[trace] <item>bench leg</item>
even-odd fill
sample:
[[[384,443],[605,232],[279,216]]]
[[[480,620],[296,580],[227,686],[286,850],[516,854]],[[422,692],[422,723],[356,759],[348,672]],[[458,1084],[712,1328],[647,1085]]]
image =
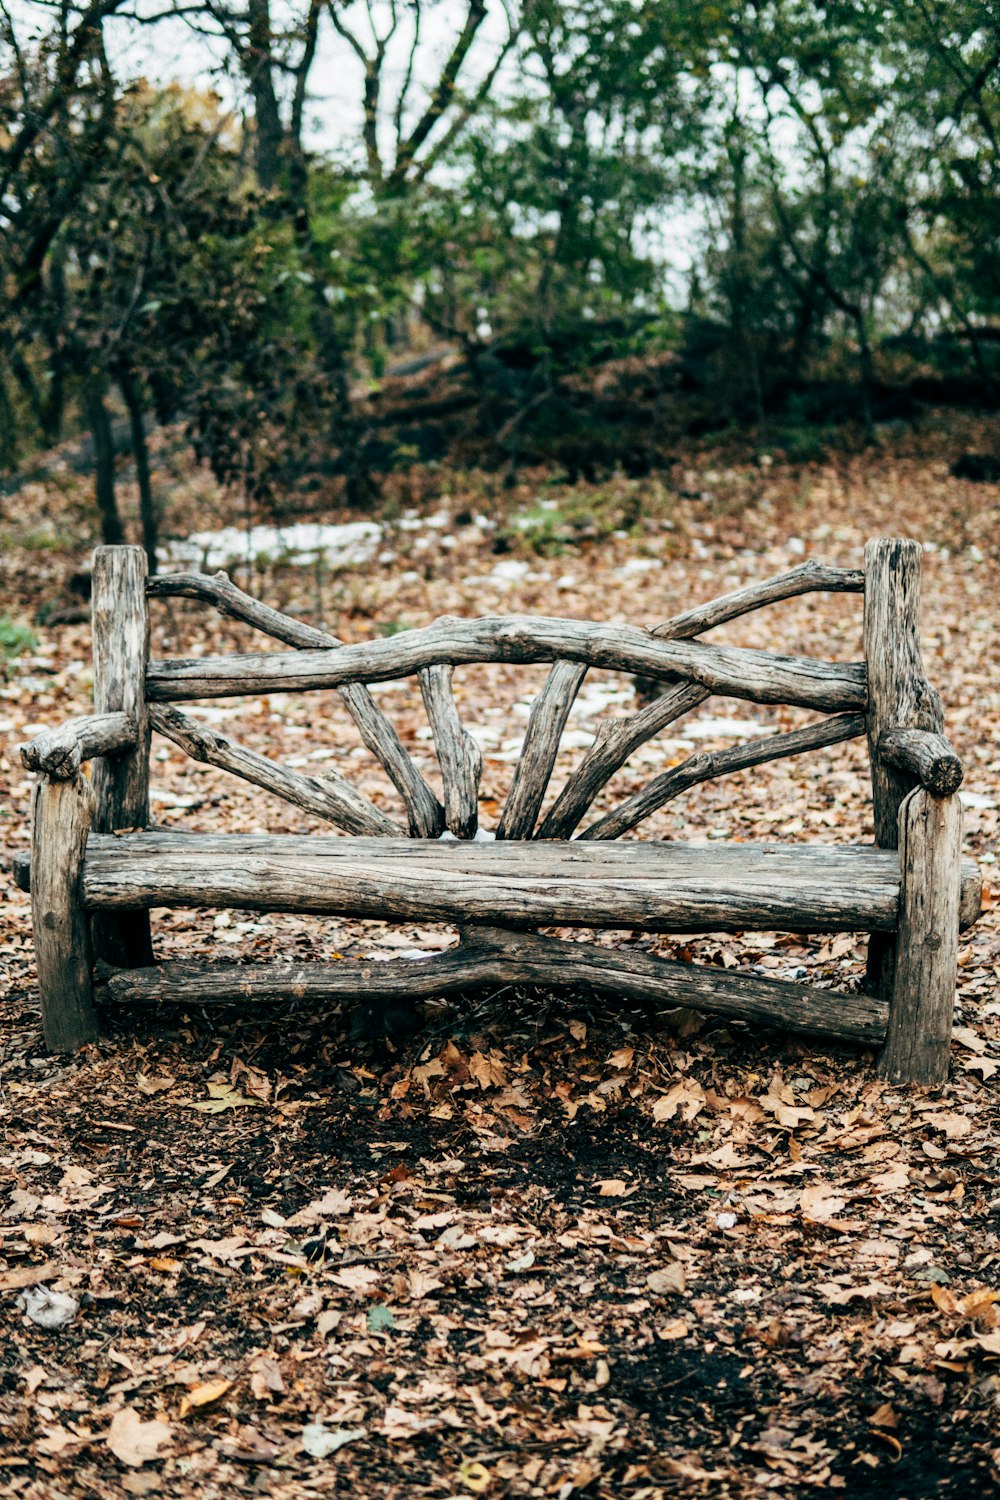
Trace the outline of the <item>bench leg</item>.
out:
[[[31,899],[34,943],[46,1046],[53,1052],[70,1052],[98,1035],[98,1026],[93,1004],[90,920],[80,901],[80,884],[86,841],[95,814],[95,796],[89,780],[78,773],[69,781],[40,780],[34,789],[32,809]]]
[[[939,1085],[947,1081],[957,970],[961,868],[961,801],[957,794],[938,798],[920,787],[908,795],[899,809],[899,851],[901,874],[900,910],[887,1037],[878,1064],[879,1075],[894,1082]]]

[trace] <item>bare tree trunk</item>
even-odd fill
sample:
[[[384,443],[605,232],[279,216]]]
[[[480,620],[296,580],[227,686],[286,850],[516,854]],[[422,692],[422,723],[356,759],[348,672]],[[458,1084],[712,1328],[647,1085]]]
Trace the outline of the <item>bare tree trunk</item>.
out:
[[[157,566],[158,525],[159,519],[152,489],[148,447],[145,432],[142,405],[138,388],[130,372],[121,370],[118,375],[118,383],[129,414],[132,451],[136,465],[143,546],[147,556],[149,576],[155,575]]]
[[[120,545],[126,540],[116,500],[114,468],[114,447],[110,421],[105,402],[106,383],[101,377],[88,382],[85,393],[86,416],[93,437],[95,456],[95,489],[102,541],[106,545]]]

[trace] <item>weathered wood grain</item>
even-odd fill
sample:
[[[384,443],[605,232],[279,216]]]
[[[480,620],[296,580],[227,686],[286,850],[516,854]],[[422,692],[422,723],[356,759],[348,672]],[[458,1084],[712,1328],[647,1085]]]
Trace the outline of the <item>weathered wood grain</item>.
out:
[[[558,660],[553,666],[541,691],[532,704],[524,741],[497,830],[497,840],[514,840],[531,838],[557,757],[561,735],[587,669],[585,664]]]
[[[445,617],[432,625],[373,642],[361,642],[334,650],[164,660],[149,664],[146,687],[151,701],[163,701],[332,687],[347,682],[374,682],[410,675],[430,666],[494,661],[525,663],[566,660],[663,679],[687,678],[714,692],[766,703],[784,703],[834,712],[861,709],[867,704],[863,664],[843,664],[691,642],[660,640],[635,627],[539,617],[514,616],[463,620]]]
[[[162,705],[152,705],[149,712],[151,726],[176,744],[195,760],[224,769],[341,828],[349,834],[376,836],[401,836],[405,831],[339,774],[329,771],[320,776],[306,776],[240,745],[212,728],[202,725],[176,709]]]
[[[593,744],[571,773],[539,827],[536,838],[542,840],[569,838],[601,790],[637,749],[661,732],[668,725],[706,700],[710,691],[696,684],[683,683],[669,689],[662,695],[630,715],[599,722]]]
[[[897,847],[899,806],[918,781],[909,769],[898,767],[881,757],[877,748],[884,733],[899,728],[919,728],[938,733],[944,728],[940,700],[925,678],[919,641],[922,550],[917,541],[885,537],[870,540],[865,547],[864,646],[868,683],[868,744],[871,767],[875,840],[883,848]],[[896,941],[873,936],[869,945],[866,985],[887,999],[892,988]]]
[[[34,947],[46,1046],[53,1052],[69,1052],[95,1038],[99,1031],[92,999],[90,921],[81,901],[81,876],[88,834],[96,813],[96,798],[90,782],[78,772],[73,778],[54,781],[42,778],[33,788],[32,819],[31,902]]]
[[[957,794],[939,798],[921,787],[909,794],[900,808],[898,841],[902,876],[898,938],[886,1040],[878,1065],[879,1075],[898,1083],[940,1085],[947,1081],[957,970],[961,876],[961,802]]]
[[[788,982],[676,963],[631,950],[608,950],[597,946],[487,928],[467,928],[459,947],[426,960],[324,964],[260,964],[238,965],[168,963],[152,969],[113,972],[107,979],[108,1000],[123,1004],[160,1002],[203,1005],[270,1001],[413,1000],[453,994],[487,986],[519,985],[603,992],[660,1007],[688,1006],[713,1014],[871,1044],[885,1035],[887,1006],[881,1000],[809,988]]]
[[[653,636],[673,639],[692,637],[766,605],[813,591],[848,592],[863,592],[865,575],[860,571],[831,567],[815,561],[807,561],[787,572],[750,585],[680,614],[652,629]]]
[[[913,728],[942,733],[943,718],[939,696],[926,680],[919,643],[922,548],[917,541],[881,537],[867,543],[865,553],[864,637],[868,687],[868,739],[872,773],[875,838],[880,847],[895,848],[898,834],[898,812],[903,799],[917,782],[913,772],[883,760],[877,749],[885,732]]]
[[[702,752],[661,774],[624,802],[584,830],[579,838],[589,840],[611,840],[628,831],[685,790],[706,780],[782,758],[821,748],[865,735],[865,715],[842,715],[805,726],[794,731],[759,738],[709,753]]]
[[[148,821],[149,763],[150,734],[144,683],[149,654],[149,627],[146,601],[147,559],[142,548],[135,546],[101,546],[94,551],[92,574],[92,644],[95,710],[100,714],[125,713],[136,725],[135,747],[112,758],[102,757],[95,760],[92,777],[96,798],[95,827],[102,832],[145,827]],[[147,965],[153,960],[148,917],[144,912],[116,917],[102,917],[93,924],[94,951],[98,958],[122,966]]]
[[[497,922],[515,926],[559,925],[644,928],[651,931],[743,930],[870,931],[895,929],[898,915],[899,867],[896,853],[865,846],[798,846],[568,843],[449,843],[386,839],[225,835],[169,836],[153,834],[90,839],[84,873],[84,900],[94,909],[164,906],[219,906],[377,917],[388,920]]]
[[[415,837],[437,838],[444,826],[443,810],[434,793],[411,760],[396,731],[362,683],[346,683],[337,689],[364,743],[383,768],[402,799],[407,812],[410,834]],[[166,574],[149,580],[146,591],[150,597],[189,597],[211,603],[221,614],[248,624],[275,639],[299,649],[339,648],[343,643],[333,634],[316,628],[265,605],[238,588],[222,570],[211,577],[199,574]]]
[[[878,740],[877,754],[882,761],[914,778],[928,790],[939,796],[948,796],[957,791],[963,780],[963,767],[960,758],[944,735],[920,729],[906,728],[892,728],[883,732]]]
[[[482,756],[478,745],[462,726],[453,695],[451,667],[436,664],[419,672],[420,689],[433,735],[443,782],[445,824],[458,839],[474,839],[478,827],[478,796],[482,765]]]
[[[70,779],[86,760],[103,755],[111,755],[135,748],[137,741],[137,727],[134,719],[125,712],[79,716],[53,729],[44,730],[27,743],[20,746],[20,759],[27,770],[47,775],[51,779]]]

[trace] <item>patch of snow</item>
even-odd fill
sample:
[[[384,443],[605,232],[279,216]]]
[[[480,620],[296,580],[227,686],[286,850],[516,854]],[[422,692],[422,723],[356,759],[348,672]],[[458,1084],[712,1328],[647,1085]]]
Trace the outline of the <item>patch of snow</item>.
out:
[[[622,578],[660,568],[662,564],[659,559],[637,557],[628,559],[624,564],[614,570],[614,577]]]
[[[503,587],[527,579],[532,569],[528,562],[516,559],[505,559],[496,563],[487,578],[490,582],[499,582]]]
[[[330,569],[357,566],[371,559],[382,540],[382,527],[370,520],[338,524],[298,523],[283,527],[260,525],[246,530],[233,527],[193,534],[185,540],[171,542],[159,549],[158,557],[167,566],[196,566],[207,572],[246,562],[280,561],[290,565],[306,565],[321,558]]]
[[[407,689],[412,685],[408,679],[393,679],[371,683],[367,685],[369,693],[373,695],[384,693],[395,692]]]
[[[23,1291],[18,1298],[21,1308],[32,1323],[46,1331],[55,1332],[66,1326],[79,1310],[79,1302],[71,1295],[38,1285]]]
[[[806,544],[804,540],[798,537],[792,537],[787,540],[786,545],[787,551],[794,555],[799,556],[804,555],[806,551]]]
[[[995,809],[998,805],[996,799],[988,795],[969,790],[962,789],[958,792],[964,806],[979,810]]]
[[[773,726],[767,726],[755,721],[728,718],[704,717],[693,721],[685,726],[682,732],[685,739],[690,740],[723,738],[738,739],[749,739],[765,733]]]

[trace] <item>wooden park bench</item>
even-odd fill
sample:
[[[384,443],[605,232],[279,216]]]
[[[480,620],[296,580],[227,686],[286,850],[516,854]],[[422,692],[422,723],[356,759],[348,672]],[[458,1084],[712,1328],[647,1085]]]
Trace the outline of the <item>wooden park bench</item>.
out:
[[[866,546],[864,572],[809,563],[678,616],[654,629],[543,617],[442,618],[425,628],[350,645],[257,602],[220,574],[148,576],[137,547],[98,548],[93,569],[94,714],[42,733],[21,751],[35,773],[32,849],[18,876],[30,891],[45,1037],[52,1050],[69,1050],[96,1036],[95,969],[108,1003],[444,997],[482,985],[570,986],[878,1045],[883,1077],[936,1084],[947,1078],[959,932],[980,914],[979,871],[961,856],[960,761],[942,734],[941,700],[924,677],[917,635],[921,549],[914,541],[879,539]],[[872,774],[875,842],[868,844],[613,841],[686,789],[712,777],[866,735]],[[237,908],[455,925],[459,946],[422,961],[238,964],[153,961],[148,912],[152,907]],[[175,708],[185,700],[337,688],[362,740],[384,769],[405,807],[406,827],[333,772],[310,777],[244,748]],[[647,932],[862,931],[871,934],[866,992],[844,993],[538,934],[544,927],[622,928]],[[197,759],[233,772],[352,836],[208,834],[148,827],[150,736],[155,729]],[[494,841],[476,840],[481,755],[459,718],[450,683],[454,666],[487,662],[552,664],[533,708]],[[593,801],[633,752],[712,694],[818,710],[823,718],[672,765],[612,810],[586,823]],[[864,593],[864,662],[845,664],[705,643],[703,633],[763,605],[815,590]],[[150,661],[147,600],[178,596],[202,600],[292,647],[292,651]],[[637,711],[606,721],[547,809],[542,809],[567,716],[585,674],[595,668],[661,680],[664,693]],[[440,763],[442,798],[427,783],[365,685],[417,674]]]

